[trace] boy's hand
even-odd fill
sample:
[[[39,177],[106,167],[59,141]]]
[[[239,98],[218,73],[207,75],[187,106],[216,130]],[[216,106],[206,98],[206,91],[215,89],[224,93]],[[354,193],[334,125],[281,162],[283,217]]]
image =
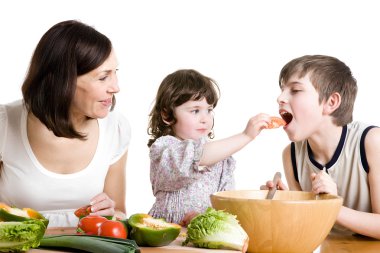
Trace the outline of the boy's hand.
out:
[[[283,183],[281,179],[280,178],[277,182],[277,185],[275,186],[272,180],[266,182],[266,185],[264,185],[260,186],[260,190],[268,190],[274,187],[277,187],[278,190],[288,190],[287,186]]]
[[[325,171],[322,171],[318,173],[312,173],[310,177],[312,184],[312,189],[313,193],[317,194],[322,193],[328,193],[334,195],[338,195],[337,192],[337,186],[335,182],[332,179]]]

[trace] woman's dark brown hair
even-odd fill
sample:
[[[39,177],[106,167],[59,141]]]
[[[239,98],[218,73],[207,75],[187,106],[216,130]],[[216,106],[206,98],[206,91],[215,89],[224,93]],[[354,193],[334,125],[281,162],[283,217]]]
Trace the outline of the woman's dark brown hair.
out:
[[[76,88],[77,77],[87,73],[99,67],[109,56],[112,50],[112,43],[106,36],[97,31],[92,27],[78,21],[72,20],[67,20],[59,23],[50,28],[43,36],[40,40],[36,48],[32,57],[29,69],[22,87],[22,92],[25,104],[28,110],[34,114],[49,130],[53,131],[56,136],[61,137],[85,139],[85,135],[75,130],[70,118],[70,108]]]
[[[161,83],[157,93],[155,103],[149,115],[150,119],[147,133],[153,137],[148,142],[148,148],[152,145],[157,138],[167,135],[173,135],[172,126],[177,122],[174,113],[174,109],[179,106],[190,100],[194,100],[197,101],[205,98],[208,104],[212,105],[215,108],[219,99],[220,91],[216,82],[212,79],[192,69],[183,69],[175,71],[174,73],[168,75]],[[210,133],[208,137],[212,138],[214,134]],[[170,122],[170,126],[163,121]]]

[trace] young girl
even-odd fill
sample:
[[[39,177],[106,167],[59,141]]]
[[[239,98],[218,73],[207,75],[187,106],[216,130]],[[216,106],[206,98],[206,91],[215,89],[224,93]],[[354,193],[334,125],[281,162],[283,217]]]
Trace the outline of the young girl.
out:
[[[148,132],[151,137],[149,141],[151,165],[150,172],[150,178],[154,195],[157,199],[148,214],[158,218],[163,218],[167,221],[177,223],[186,226],[193,217],[210,206],[209,195],[215,192],[234,189],[233,172],[235,168],[235,160],[230,156],[242,148],[255,138],[263,128],[268,128],[270,121],[269,115],[260,114],[250,119],[244,131],[228,138],[212,142],[207,139],[213,139],[214,113],[219,97],[219,88],[214,80],[201,74],[194,70],[185,70],[177,71],[167,76],[162,82],[158,90],[155,104],[150,114]]]

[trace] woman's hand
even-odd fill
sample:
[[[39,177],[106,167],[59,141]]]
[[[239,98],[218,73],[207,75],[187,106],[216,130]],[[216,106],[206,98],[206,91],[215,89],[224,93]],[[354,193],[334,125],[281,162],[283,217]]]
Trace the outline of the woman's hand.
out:
[[[338,195],[337,192],[337,186],[335,182],[333,180],[325,171],[322,171],[318,173],[312,173],[310,177],[312,184],[312,192],[316,194],[323,193],[328,193],[334,195]]]
[[[109,216],[114,216],[115,212],[115,201],[112,200],[106,193],[102,192],[94,197],[95,198],[92,198],[90,203],[91,205],[91,214],[89,215]]]

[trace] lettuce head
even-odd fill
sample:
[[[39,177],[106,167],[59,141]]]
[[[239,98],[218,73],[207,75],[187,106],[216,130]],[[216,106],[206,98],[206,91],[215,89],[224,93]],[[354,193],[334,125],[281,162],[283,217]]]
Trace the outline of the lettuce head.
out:
[[[45,233],[46,227],[42,221],[38,220],[31,220],[27,221],[18,221],[0,222],[0,252],[20,252],[29,250],[31,248],[35,248],[39,246],[41,240]]]
[[[187,228],[187,235],[186,239],[183,243],[183,245],[190,243],[197,247],[206,248],[219,249],[223,248],[237,250],[244,252],[247,250],[249,237],[241,226],[236,218],[236,216],[221,210],[216,210],[210,207],[206,211],[206,212],[193,218]]]

